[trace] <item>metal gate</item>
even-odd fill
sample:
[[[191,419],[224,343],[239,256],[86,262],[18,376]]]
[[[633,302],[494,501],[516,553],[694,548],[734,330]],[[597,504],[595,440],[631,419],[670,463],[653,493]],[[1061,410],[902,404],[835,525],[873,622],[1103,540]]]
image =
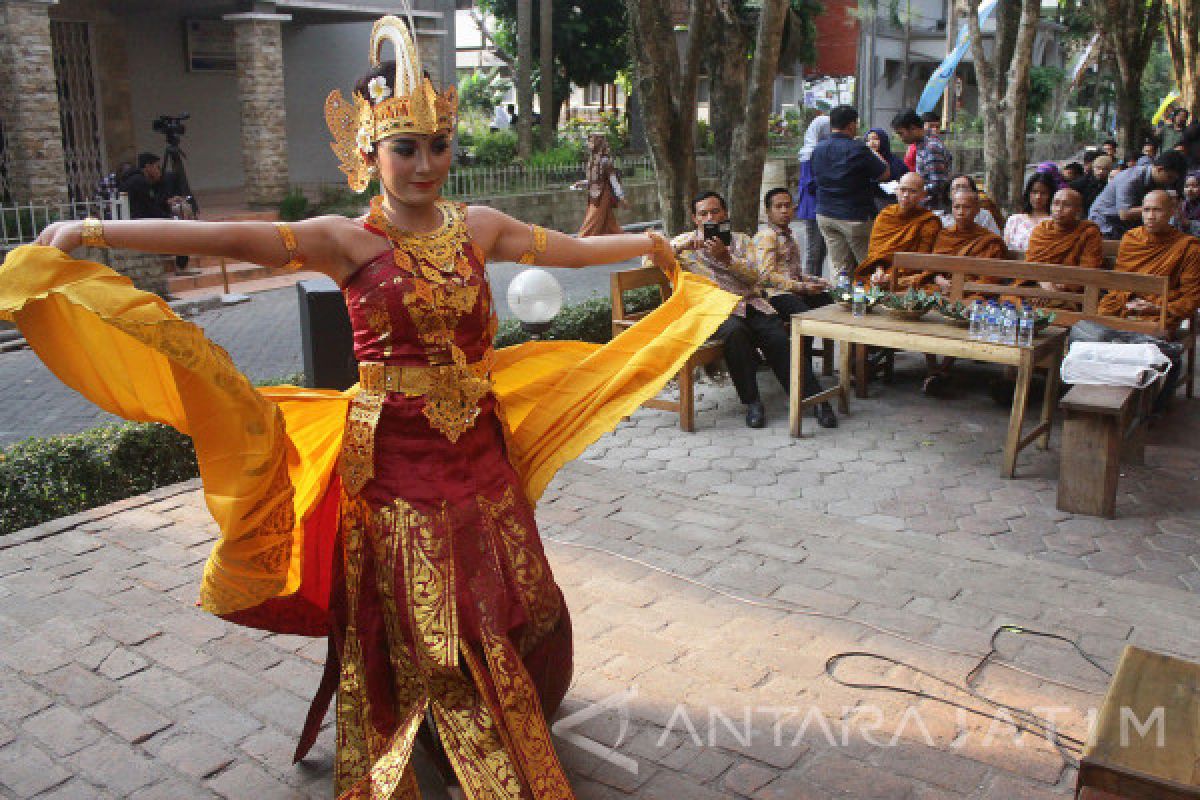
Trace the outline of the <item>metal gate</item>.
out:
[[[73,201],[87,200],[95,195],[105,167],[97,93],[93,73],[93,60],[89,24],[85,22],[51,20],[51,35],[69,195]]]

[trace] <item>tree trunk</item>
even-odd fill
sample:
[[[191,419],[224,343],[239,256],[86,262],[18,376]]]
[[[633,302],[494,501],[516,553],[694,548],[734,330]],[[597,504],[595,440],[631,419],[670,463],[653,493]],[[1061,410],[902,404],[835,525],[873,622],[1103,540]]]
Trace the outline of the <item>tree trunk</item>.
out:
[[[629,42],[631,59],[635,66],[635,86],[644,114],[647,138],[657,178],[657,189],[665,228],[671,236],[692,227],[689,203],[696,193],[697,181],[694,148],[696,88],[700,55],[704,48],[705,20],[710,13],[711,0],[695,0],[690,11],[688,41],[682,66],[668,6],[659,0],[625,0],[630,26]]]
[[[539,56],[541,68],[540,103],[541,115],[540,139],[542,148],[547,150],[554,146],[557,107],[554,98],[554,78],[556,72],[553,49],[553,0],[538,0],[540,16],[539,20],[540,30]]]
[[[714,18],[710,24],[721,31],[721,46],[709,48],[707,62],[709,81],[709,123],[713,138],[713,155],[718,184],[725,196],[729,197],[734,131],[743,119],[746,106],[750,68],[749,56],[753,42],[740,16],[728,0],[717,0]]]
[[[1003,108],[1003,96],[999,90],[996,63],[986,57],[978,18],[979,0],[966,0],[960,14],[965,18],[971,38],[970,45],[978,87],[978,98],[980,115],[983,121],[983,143],[985,166],[985,181],[987,190],[1001,208],[1011,208],[1010,185],[1010,166],[1006,147]]]
[[[528,159],[532,153],[532,116],[533,96],[531,75],[533,58],[532,39],[533,20],[532,9],[532,0],[517,0],[517,11],[518,45],[516,82],[518,122],[517,126],[518,146],[518,157],[523,160]]]
[[[1200,113],[1200,0],[1164,0],[1164,20],[1165,36],[1172,61],[1177,84],[1181,94],[1181,102],[1190,113],[1190,119],[1196,120]]]
[[[1027,162],[1027,143],[1026,139],[1028,99],[1030,82],[1029,77],[1032,65],[1032,54],[1041,12],[1041,0],[1024,0],[1014,42],[1013,53],[1007,75],[1007,86],[1005,105],[1008,116],[1006,123],[1010,172],[1009,196],[1010,203],[1022,195],[1025,177],[1024,166]]]
[[[1094,13],[1100,30],[1106,32],[1116,57],[1118,72],[1117,82],[1118,140],[1124,153],[1130,155],[1140,152],[1141,128],[1140,124],[1141,88],[1142,77],[1156,38],[1163,22],[1163,0],[1093,0]]]
[[[764,0],[759,17],[749,91],[743,121],[734,134],[730,192],[728,198],[733,228],[751,233],[757,229],[758,213],[763,167],[768,141],[768,120],[771,109],[784,23],[789,6],[788,0]]]

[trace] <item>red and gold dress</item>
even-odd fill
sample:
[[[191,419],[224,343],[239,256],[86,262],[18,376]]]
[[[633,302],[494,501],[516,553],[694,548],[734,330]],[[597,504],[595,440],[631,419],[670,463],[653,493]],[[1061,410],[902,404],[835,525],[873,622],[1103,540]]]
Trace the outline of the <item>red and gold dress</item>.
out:
[[[404,775],[417,729],[429,710],[464,790],[473,798],[569,797],[571,792],[554,753],[544,718],[559,704],[571,679],[571,621],[538,539],[532,510],[506,453],[503,425],[489,383],[496,318],[481,255],[468,238],[462,208],[443,203],[445,225],[432,235],[391,237],[391,248],[358,271],[344,287],[363,388],[352,403],[339,471],[342,478],[341,531],[343,578],[335,583],[333,606],[340,664],[337,716],[337,791],[390,798],[398,780],[415,792],[411,771]]]
[[[14,321],[48,369],[101,408],[126,419],[166,423],[192,437],[208,507],[220,530],[199,587],[202,608],[233,622],[280,632],[330,638],[330,660],[297,752],[303,755],[316,736],[328,698],[337,690],[336,786],[340,797],[418,797],[409,755],[427,713],[468,798],[571,798],[544,721],[561,700],[571,679],[571,620],[537,537],[532,507],[556,470],[656,394],[728,315],[738,299],[670,261],[661,265],[675,284],[669,300],[605,346],[574,342],[538,342],[492,351],[496,322],[481,251],[468,239],[465,208],[443,202],[444,225],[431,235],[380,234],[382,252],[343,286],[353,326],[361,383],[343,392],[286,386],[255,387],[200,329],[104,265],[74,259],[56,248],[25,245],[0,264],[0,320]]]

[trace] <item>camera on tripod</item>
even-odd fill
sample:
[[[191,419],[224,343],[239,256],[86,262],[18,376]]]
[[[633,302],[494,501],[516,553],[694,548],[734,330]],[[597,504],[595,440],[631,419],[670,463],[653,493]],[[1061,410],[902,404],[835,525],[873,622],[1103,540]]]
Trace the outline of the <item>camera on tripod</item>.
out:
[[[152,128],[155,132],[163,134],[167,139],[170,144],[178,145],[179,139],[185,132],[184,121],[190,118],[190,114],[185,112],[176,116],[164,115],[160,116],[152,122]]]

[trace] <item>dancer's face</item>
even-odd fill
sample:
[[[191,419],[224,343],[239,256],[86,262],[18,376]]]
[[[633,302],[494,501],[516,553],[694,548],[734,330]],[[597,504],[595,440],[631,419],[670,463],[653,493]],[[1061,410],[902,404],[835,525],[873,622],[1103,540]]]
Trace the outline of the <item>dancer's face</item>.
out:
[[[376,145],[375,156],[383,189],[395,200],[404,205],[413,206],[426,206],[436,201],[448,176],[453,156],[452,136],[448,133],[439,133],[434,135],[403,134],[387,138]]]

